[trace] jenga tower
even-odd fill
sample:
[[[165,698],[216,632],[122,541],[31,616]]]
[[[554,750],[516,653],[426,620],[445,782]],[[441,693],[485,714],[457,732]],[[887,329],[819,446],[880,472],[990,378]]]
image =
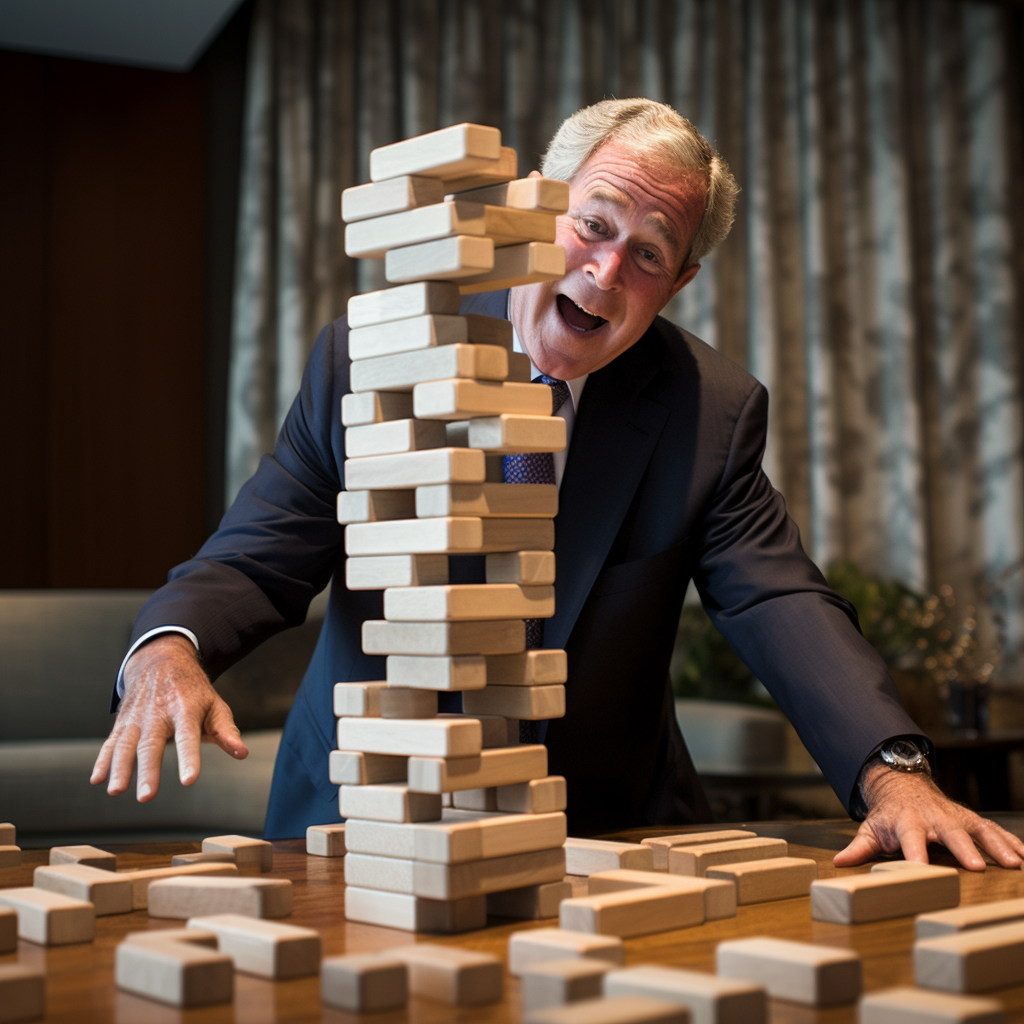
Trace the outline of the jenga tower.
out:
[[[548,775],[546,746],[519,743],[519,720],[546,720],[564,715],[565,651],[527,649],[524,621],[553,615],[555,485],[503,483],[502,459],[508,453],[557,451],[565,448],[565,422],[552,414],[551,388],[529,382],[529,358],[513,352],[511,323],[499,318],[458,314],[461,294],[563,277],[565,252],[554,242],[556,215],[567,210],[567,185],[538,178],[515,181],[516,157],[495,128],[463,124],[375,150],[370,155],[371,183],[346,190],[341,201],[349,256],[384,259],[386,277],[395,287],[354,297],[349,303],[351,390],[341,405],[346,434],[345,490],[338,497],[338,519],[346,525],[347,585],[353,589],[384,589],[384,620],[363,623],[364,652],[387,657],[386,680],[335,685],[339,748],[331,757],[331,780],[340,784],[340,813],[346,818],[345,911],[348,919],[415,930],[460,931],[485,925],[489,894],[508,893],[494,909],[529,916],[565,875],[565,780]],[[449,583],[449,555],[486,555],[486,583]],[[462,714],[438,714],[438,691],[462,691]]]

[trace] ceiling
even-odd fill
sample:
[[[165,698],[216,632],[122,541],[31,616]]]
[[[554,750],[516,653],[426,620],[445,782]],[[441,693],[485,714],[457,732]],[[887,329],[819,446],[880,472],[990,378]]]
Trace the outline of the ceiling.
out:
[[[0,48],[144,67],[183,71],[191,68],[243,0],[0,0]]]

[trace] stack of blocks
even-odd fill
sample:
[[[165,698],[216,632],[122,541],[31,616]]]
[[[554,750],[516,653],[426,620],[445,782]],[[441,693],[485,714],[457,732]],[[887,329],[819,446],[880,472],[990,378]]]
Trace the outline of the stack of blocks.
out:
[[[525,621],[553,615],[555,485],[503,483],[504,455],[561,451],[565,445],[565,421],[553,415],[550,387],[531,383],[527,356],[513,352],[512,326],[507,320],[459,313],[460,295],[561,278],[565,252],[554,243],[556,216],[567,209],[568,186],[541,178],[515,179],[516,157],[494,128],[463,124],[375,150],[370,155],[370,183],[346,190],[341,199],[348,255],[385,260],[385,278],[396,287],[357,296],[349,302],[350,388],[342,403],[346,459],[337,517],[346,527],[346,583],[350,589],[383,590],[383,620],[363,623],[363,651],[386,656],[386,680],[337,684],[338,750],[331,755],[330,779],[337,784],[345,831],[346,916],[353,920],[423,931],[461,931],[485,924],[488,894],[560,883],[564,873],[565,783],[548,775],[546,747],[518,742],[520,720],[546,720],[564,715],[565,652],[526,648]],[[450,555],[485,555],[484,583],[450,583]],[[462,713],[439,714],[438,691],[461,691]]]

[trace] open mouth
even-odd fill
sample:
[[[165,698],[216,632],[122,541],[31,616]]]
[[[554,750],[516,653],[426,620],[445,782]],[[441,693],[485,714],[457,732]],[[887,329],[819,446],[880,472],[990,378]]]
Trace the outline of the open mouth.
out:
[[[608,320],[589,312],[565,295],[559,293],[556,302],[560,314],[567,324],[575,330],[583,332],[595,330],[604,325]]]

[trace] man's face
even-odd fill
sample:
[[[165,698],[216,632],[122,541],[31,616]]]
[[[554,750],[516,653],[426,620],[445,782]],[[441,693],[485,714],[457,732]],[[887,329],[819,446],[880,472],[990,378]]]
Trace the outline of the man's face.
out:
[[[572,379],[601,368],[639,340],[663,306],[697,274],[698,266],[682,269],[704,209],[706,188],[698,173],[683,174],[660,160],[639,157],[613,140],[594,152],[570,184],[569,214],[558,217],[557,243],[566,249],[566,275],[562,280],[512,288],[511,317],[529,357],[542,372],[559,379]]]

